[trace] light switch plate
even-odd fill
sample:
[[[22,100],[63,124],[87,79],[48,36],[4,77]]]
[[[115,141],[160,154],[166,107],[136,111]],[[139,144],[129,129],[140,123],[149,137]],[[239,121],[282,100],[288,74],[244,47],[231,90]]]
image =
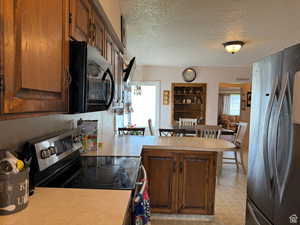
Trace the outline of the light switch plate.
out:
[[[293,123],[300,124],[300,71],[295,74],[293,94]]]

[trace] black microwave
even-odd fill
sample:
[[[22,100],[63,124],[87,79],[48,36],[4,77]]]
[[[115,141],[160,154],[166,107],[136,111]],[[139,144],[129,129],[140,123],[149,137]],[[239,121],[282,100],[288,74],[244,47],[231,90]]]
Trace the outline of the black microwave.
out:
[[[108,110],[112,103],[114,98],[115,88],[114,77],[112,73],[112,67],[104,57],[103,57],[98,49],[84,42],[72,41],[70,43],[70,75],[71,79],[70,90],[70,113],[81,113]]]

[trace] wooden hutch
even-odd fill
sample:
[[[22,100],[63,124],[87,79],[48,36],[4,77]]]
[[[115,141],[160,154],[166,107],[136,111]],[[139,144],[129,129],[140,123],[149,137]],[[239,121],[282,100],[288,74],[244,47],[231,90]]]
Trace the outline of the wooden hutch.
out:
[[[206,97],[207,85],[204,83],[172,83],[172,124],[174,125],[178,124],[180,118],[198,118],[198,124],[205,124],[206,118]]]

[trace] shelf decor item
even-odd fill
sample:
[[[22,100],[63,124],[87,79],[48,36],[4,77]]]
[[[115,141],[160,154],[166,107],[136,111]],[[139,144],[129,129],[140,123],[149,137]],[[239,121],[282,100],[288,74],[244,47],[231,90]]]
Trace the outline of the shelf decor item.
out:
[[[183,71],[182,75],[185,82],[193,82],[196,78],[197,75],[196,70],[195,70],[192,68],[187,68]]]
[[[169,105],[170,91],[168,90],[164,90],[163,93],[163,105]]]

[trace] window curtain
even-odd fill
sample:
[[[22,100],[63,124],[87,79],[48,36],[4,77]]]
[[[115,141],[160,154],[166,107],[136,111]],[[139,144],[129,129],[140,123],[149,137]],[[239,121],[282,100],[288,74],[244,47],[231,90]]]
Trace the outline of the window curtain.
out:
[[[230,115],[230,103],[231,99],[229,94],[224,94],[223,97],[223,110],[222,114],[226,115]]]

